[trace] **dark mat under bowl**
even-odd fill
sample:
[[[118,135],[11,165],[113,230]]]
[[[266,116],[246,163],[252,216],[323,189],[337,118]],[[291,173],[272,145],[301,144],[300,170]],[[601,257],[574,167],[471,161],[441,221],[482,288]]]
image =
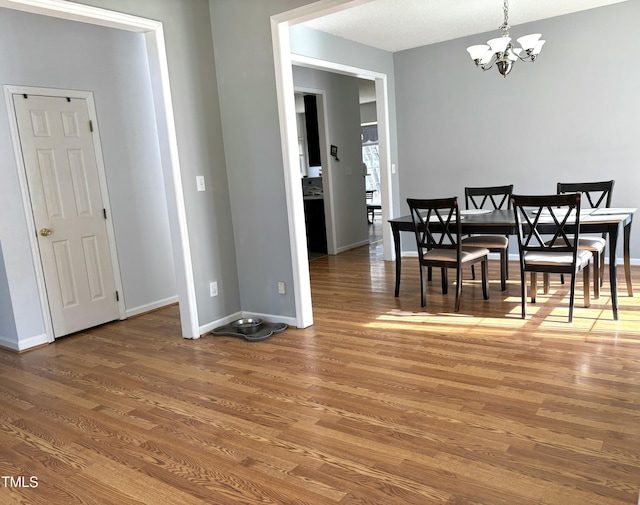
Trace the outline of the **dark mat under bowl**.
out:
[[[241,337],[248,341],[253,342],[265,340],[274,334],[284,331],[288,326],[284,323],[270,323],[264,322],[258,326],[256,330],[249,333],[244,333],[238,332],[237,328],[231,324],[219,327],[210,332],[215,336],[228,336]]]

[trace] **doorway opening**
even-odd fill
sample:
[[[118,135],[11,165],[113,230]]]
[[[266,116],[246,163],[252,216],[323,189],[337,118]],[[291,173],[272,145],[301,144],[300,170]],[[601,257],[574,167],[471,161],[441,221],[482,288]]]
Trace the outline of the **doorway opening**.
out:
[[[380,150],[377,117],[377,106],[375,88],[375,82],[360,78],[359,93],[360,103],[362,158],[366,172],[365,181],[367,212],[367,219],[369,234],[369,244],[382,244],[383,236],[382,205],[381,198],[382,188],[380,166]]]
[[[308,258],[310,261],[330,254],[337,254],[332,198],[333,192],[332,177],[328,155],[327,97],[325,91],[296,86],[296,119],[300,160],[300,181],[302,190]]]
[[[379,143],[382,221],[385,222],[392,217],[392,204],[390,141],[387,75],[378,71],[341,64],[291,53],[290,48],[289,28],[293,25],[321,15],[329,14],[332,9],[339,10],[345,7],[340,5],[331,7],[320,5],[314,7],[306,6],[271,17],[278,102],[288,215],[297,327],[306,327],[313,324],[313,315],[310,282],[306,248],[303,205],[301,192],[293,190],[299,175],[298,147],[295,115],[294,90],[291,66],[296,65],[373,80],[375,84]],[[382,240],[385,260],[394,260],[391,231],[388,227],[383,227]]]

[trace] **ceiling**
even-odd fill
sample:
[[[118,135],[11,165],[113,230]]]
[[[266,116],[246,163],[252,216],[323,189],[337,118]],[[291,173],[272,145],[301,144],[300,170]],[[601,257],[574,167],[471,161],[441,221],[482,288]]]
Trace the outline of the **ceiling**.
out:
[[[311,28],[357,42],[388,51],[394,52],[494,30],[499,34],[498,30],[503,21],[503,0],[372,0],[361,5],[303,23]],[[529,22],[622,2],[623,0],[509,0],[509,23],[513,26]]]

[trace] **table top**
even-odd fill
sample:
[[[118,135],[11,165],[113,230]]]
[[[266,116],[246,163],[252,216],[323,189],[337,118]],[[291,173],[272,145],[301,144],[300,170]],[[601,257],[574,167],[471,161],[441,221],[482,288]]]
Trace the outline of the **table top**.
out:
[[[493,226],[498,227],[515,226],[515,217],[512,209],[501,209],[499,210],[484,210],[480,211],[476,210],[469,211],[461,210],[460,213],[463,224],[483,226],[489,227]],[[580,220],[581,224],[612,224],[623,222],[631,218],[638,208],[612,208],[586,209],[581,210]],[[389,220],[391,224],[401,224],[412,223],[411,215],[407,215]]]

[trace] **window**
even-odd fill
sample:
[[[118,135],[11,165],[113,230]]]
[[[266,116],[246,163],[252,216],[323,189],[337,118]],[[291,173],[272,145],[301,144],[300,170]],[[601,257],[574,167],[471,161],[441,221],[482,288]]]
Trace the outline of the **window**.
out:
[[[366,190],[372,190],[376,192],[374,198],[379,198],[380,192],[380,170],[379,149],[377,124],[362,125],[361,135],[362,143],[362,155],[363,161],[367,168],[366,185]]]

